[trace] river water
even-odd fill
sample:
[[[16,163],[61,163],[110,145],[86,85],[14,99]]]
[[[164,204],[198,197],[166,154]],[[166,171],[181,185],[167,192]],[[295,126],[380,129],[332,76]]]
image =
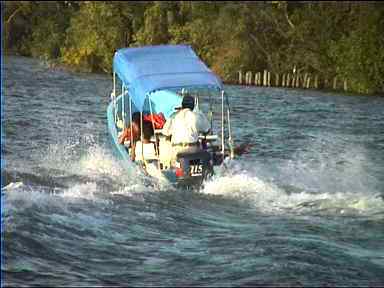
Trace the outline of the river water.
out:
[[[233,109],[232,129],[237,144],[247,142],[254,144],[249,154],[228,163],[199,191],[185,191],[148,185],[145,176],[133,166],[127,172],[113,156],[107,139],[106,110],[112,83],[110,75],[73,73],[49,69],[37,60],[23,57],[7,57],[4,68],[4,113],[2,120],[5,135],[2,148],[5,182],[2,187],[3,259],[2,263],[3,283],[8,286],[224,286],[286,285],[305,286],[384,286],[384,97],[344,95],[308,90],[226,86]]]

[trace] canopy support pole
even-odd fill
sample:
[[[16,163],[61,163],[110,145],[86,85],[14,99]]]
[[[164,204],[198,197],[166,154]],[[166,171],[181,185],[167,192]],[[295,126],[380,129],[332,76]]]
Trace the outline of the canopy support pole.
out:
[[[123,123],[123,130],[125,127],[125,87],[123,83],[122,88],[122,105],[121,103],[122,109],[121,111]]]
[[[224,90],[222,90],[221,92],[222,104],[221,102],[222,106],[222,128],[221,126],[222,130],[222,150],[223,158],[225,153],[224,139],[225,135],[224,137]]]
[[[129,97],[129,105],[130,121],[130,142],[131,150],[131,154],[134,153],[136,152],[134,150],[132,153],[133,145],[133,133],[132,128],[133,130],[132,119],[132,99],[133,98]]]
[[[113,100],[114,114],[114,118],[115,124],[117,120],[117,116],[116,101],[116,74],[117,73],[113,72],[113,97],[112,101]]]
[[[213,117],[212,104],[212,100],[211,93],[207,93],[209,94],[209,107],[208,116],[210,123],[210,129],[212,135],[213,133]]]
[[[233,159],[234,159],[234,148],[232,136],[231,130],[230,113],[230,108],[228,96],[226,93],[227,114],[228,130],[228,141],[230,149],[230,158]]]
[[[154,133],[155,143],[155,151],[158,162],[158,168],[160,171],[160,164],[159,151],[157,147],[157,137],[155,131],[155,127],[153,117],[153,113],[151,101],[149,94],[147,97],[148,98],[150,111],[152,125]]]
[[[144,164],[144,166],[146,166],[145,163],[146,165],[144,157],[144,150],[143,133],[143,114],[141,110],[140,113],[140,138],[142,147],[141,148],[141,152],[142,160]]]
[[[115,96],[116,94],[116,74],[117,73],[113,72],[113,90]]]

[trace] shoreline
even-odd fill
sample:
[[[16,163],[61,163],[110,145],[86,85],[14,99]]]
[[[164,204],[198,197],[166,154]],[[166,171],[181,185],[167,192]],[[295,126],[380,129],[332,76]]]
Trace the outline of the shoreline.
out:
[[[46,65],[48,69],[55,71],[60,71],[72,73],[83,73],[87,74],[92,73],[96,74],[111,75],[112,77],[112,72],[98,71],[91,71],[88,69],[81,67],[75,67],[67,65],[60,63],[58,59],[54,60],[46,60],[36,57],[21,55],[16,52],[12,51],[13,52],[4,53],[3,57],[6,63],[6,57],[21,57],[25,58],[34,59],[41,62],[41,64]],[[313,88],[291,87],[270,86],[266,86],[251,84],[239,84],[238,81],[223,81],[223,84],[226,85],[247,87],[251,87],[256,88],[256,87],[265,88],[292,89],[301,90],[318,91],[327,93],[331,93],[339,95],[347,96],[351,96],[352,93],[354,97],[355,96],[363,96],[384,97],[384,93],[378,93],[380,92],[370,94],[351,91],[346,92],[341,90],[329,88]]]

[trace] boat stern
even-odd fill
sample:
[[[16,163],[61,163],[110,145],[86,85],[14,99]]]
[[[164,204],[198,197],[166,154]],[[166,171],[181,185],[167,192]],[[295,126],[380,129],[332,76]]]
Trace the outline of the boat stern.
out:
[[[178,186],[200,186],[204,180],[213,175],[213,163],[212,158],[210,153],[206,151],[198,151],[200,152],[188,153],[179,153],[177,156],[176,165],[174,168],[175,170],[176,182]]]

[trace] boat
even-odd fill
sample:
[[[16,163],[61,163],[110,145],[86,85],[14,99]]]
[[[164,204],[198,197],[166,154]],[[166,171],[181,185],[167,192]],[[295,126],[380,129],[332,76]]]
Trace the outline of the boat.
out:
[[[199,58],[190,45],[156,45],[150,46],[123,48],[116,51],[113,58],[113,85],[107,109],[108,136],[114,153],[123,163],[127,167],[132,167],[132,163],[136,164],[144,173],[160,182],[178,186],[195,187],[200,187],[204,181],[214,175],[215,167],[221,165],[226,158],[234,159],[234,152],[233,139],[231,133],[230,108],[228,96],[225,92],[220,78],[209,69],[203,61]],[[170,142],[162,133],[161,127],[156,127],[153,115],[161,115],[165,121],[171,118],[181,105],[183,97],[187,93],[193,96],[195,103],[195,112],[204,113],[201,102],[203,98],[199,92],[206,93],[211,93],[208,100],[209,110],[206,114],[211,126],[209,135],[199,135],[199,141],[204,147],[193,153],[178,153],[176,162],[172,163],[167,156],[172,149]],[[143,125],[143,118],[149,117],[153,125],[153,134],[149,143],[144,143],[142,133],[135,146],[135,161],[131,159],[132,150],[131,139],[120,144],[119,137],[126,127],[130,127],[131,120],[134,113],[140,113],[141,128]],[[219,112],[213,116],[213,104]]]

